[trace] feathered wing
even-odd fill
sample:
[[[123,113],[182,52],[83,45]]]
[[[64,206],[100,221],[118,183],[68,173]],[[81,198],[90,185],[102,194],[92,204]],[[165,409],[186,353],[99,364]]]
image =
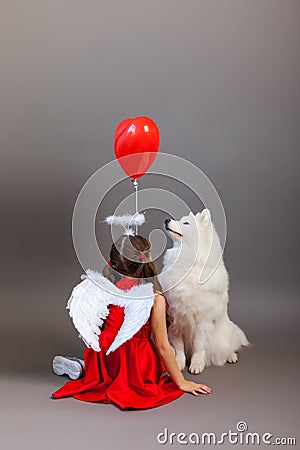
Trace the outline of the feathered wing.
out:
[[[99,289],[99,288],[90,278],[83,276],[85,279],[75,286],[67,303],[67,309],[69,309],[69,313],[75,327],[79,333],[79,337],[84,341],[87,347],[91,347],[96,351],[100,351],[98,340],[100,332],[100,330],[104,320],[109,312],[108,307],[110,296],[107,292]]]
[[[152,283],[141,284],[126,291],[122,290],[117,287],[101,274],[95,271],[88,269],[86,275],[81,276],[83,279],[73,290],[67,304],[67,309],[75,327],[79,333],[79,337],[84,341],[86,345],[96,351],[100,351],[99,342],[99,337],[103,323],[109,312],[108,305],[113,304],[124,307],[124,321],[109,349],[106,354],[109,354],[134,335],[146,322],[150,315],[151,309],[154,299],[154,293]]]
[[[116,350],[119,346],[125,342],[138,332],[142,326],[146,323],[150,315],[151,309],[153,305],[154,297],[153,286],[151,283],[148,283],[136,286],[126,292],[127,296],[125,297],[120,297],[116,296],[114,299],[114,304],[125,307],[124,312],[124,320],[113,342],[106,353],[107,355],[112,351]]]

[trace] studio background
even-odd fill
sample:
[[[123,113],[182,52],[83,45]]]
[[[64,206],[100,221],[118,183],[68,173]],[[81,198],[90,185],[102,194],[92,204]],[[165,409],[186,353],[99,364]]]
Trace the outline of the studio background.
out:
[[[131,446],[133,442],[146,448],[157,446],[156,435],[168,426],[170,431],[223,432],[234,428],[237,420],[246,420],[250,431],[270,432],[277,436],[297,436],[299,415],[299,296],[299,146],[300,4],[297,0],[209,1],[85,1],[5,1],[1,2],[0,34],[1,78],[0,136],[1,150],[0,181],[1,217],[1,343],[1,435],[6,448],[53,448],[53,442],[47,437],[67,438],[64,448],[82,448],[89,432],[90,442],[110,443],[113,448]],[[125,118],[148,115],[158,124],[161,134],[160,151],[183,157],[199,167],[213,182],[224,205],[228,228],[225,258],[231,281],[229,314],[245,331],[253,347],[242,351],[237,366],[210,367],[202,374],[188,378],[211,385],[215,392],[208,398],[197,398],[187,394],[174,403],[153,410],[123,413],[109,405],[83,404],[73,399],[54,401],[48,397],[67,380],[51,373],[51,359],[56,354],[81,356],[84,350],[65,308],[67,298],[82,272],[72,245],[71,222],[75,201],[84,183],[99,168],[114,159],[113,136],[116,125]],[[194,213],[202,208],[197,199],[176,182],[145,177],[144,186],[159,185],[186,199]],[[104,203],[103,215],[111,213],[111,205],[133,192],[129,182],[116,189]],[[104,253],[110,245],[102,239]]]

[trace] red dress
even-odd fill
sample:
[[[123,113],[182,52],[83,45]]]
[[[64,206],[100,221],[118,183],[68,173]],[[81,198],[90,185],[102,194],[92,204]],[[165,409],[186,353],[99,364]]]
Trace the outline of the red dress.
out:
[[[151,338],[150,318],[134,336],[108,355],[105,354],[115,337],[123,322],[124,316],[124,307],[112,304],[108,306],[110,312],[106,318],[104,326],[99,338],[100,352],[87,348],[84,353],[85,372],[82,378],[68,382],[62,387],[52,394],[55,399],[71,396],[76,399],[88,402],[113,403],[122,410],[145,409],[157,407],[170,402],[183,395],[185,391],[179,389],[168,373],[164,373],[166,369],[159,355]],[[126,290],[137,284],[135,280],[121,278],[115,286]]]

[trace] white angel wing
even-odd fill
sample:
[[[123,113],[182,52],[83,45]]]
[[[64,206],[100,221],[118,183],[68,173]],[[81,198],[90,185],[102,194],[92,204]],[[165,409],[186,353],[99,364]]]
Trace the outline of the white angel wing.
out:
[[[91,347],[96,351],[100,351],[98,340],[102,324],[109,312],[108,307],[107,309],[109,299],[106,295],[106,293],[101,292],[96,284],[87,277],[74,288],[68,301],[66,309],[69,309],[69,313],[75,327],[79,333],[79,337],[84,341],[87,347]]]
[[[153,285],[150,283],[146,283],[134,287],[127,291],[126,292],[126,297],[121,298],[117,296],[114,299],[114,304],[125,307],[124,312],[124,320],[113,342],[106,353],[107,355],[112,351],[113,351],[139,331],[142,326],[146,323],[150,315],[151,309],[153,305],[154,298]]]
[[[83,280],[73,290],[66,308],[69,309],[69,314],[73,321],[75,328],[79,331],[79,335],[83,340],[87,346],[92,348],[96,351],[100,351],[99,342],[100,329],[104,320],[109,312],[108,305],[113,304],[125,307],[124,312],[124,321],[106,355],[117,348],[124,342],[132,337],[146,322],[150,315],[151,308],[154,300],[154,293],[152,283],[141,284],[125,291],[117,287],[101,274],[95,271],[88,269],[86,275],[82,276]]]

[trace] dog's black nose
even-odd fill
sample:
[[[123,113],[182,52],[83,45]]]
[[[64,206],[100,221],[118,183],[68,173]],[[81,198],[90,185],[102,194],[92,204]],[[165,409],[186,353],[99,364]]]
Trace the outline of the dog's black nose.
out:
[[[172,219],[168,218],[167,219],[166,218],[164,222],[166,226],[171,220]]]

